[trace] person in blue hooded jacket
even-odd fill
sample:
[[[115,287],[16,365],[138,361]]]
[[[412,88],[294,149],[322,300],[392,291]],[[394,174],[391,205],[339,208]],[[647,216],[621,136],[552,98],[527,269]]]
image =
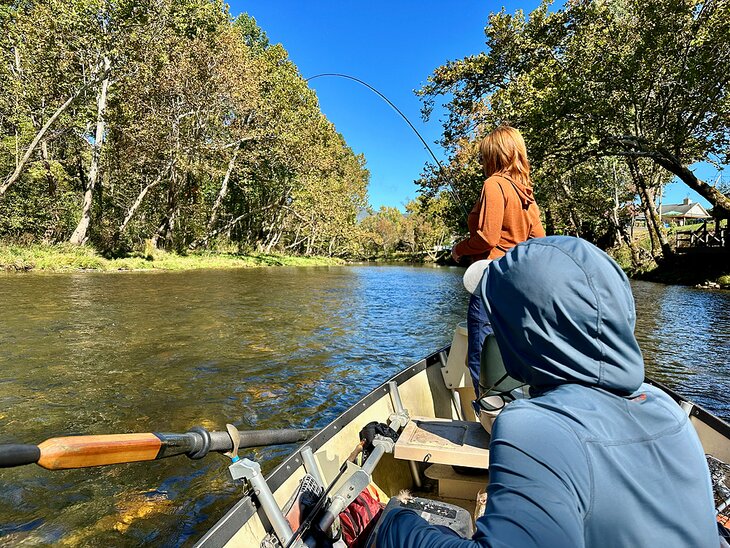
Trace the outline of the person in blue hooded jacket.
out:
[[[518,245],[488,267],[479,285],[508,375],[530,386],[531,398],[510,403],[495,420],[490,445],[488,500],[485,515],[478,519],[472,540],[430,525],[412,510],[397,509],[385,515],[376,540],[377,548],[539,547],[719,547],[710,477],[700,441],[682,409],[660,390],[644,383],[644,360],[634,335],[635,307],[628,280],[616,263],[596,247],[580,239],[560,236],[537,239]]]

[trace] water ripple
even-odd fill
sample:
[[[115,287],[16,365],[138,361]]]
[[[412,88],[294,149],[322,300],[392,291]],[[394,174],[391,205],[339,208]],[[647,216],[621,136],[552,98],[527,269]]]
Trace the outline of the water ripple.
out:
[[[401,266],[356,266],[352,267],[285,268],[167,273],[0,276],[0,442],[37,442],[52,436],[73,433],[184,431],[197,424],[220,430],[229,421],[240,428],[321,427],[396,371],[451,341],[454,325],[463,318],[468,298],[461,285],[462,269]],[[240,491],[229,480],[225,458],[213,456],[201,461],[176,459],[103,468],[52,473],[36,468],[0,470],[0,544],[57,544],[60,540],[80,545],[179,545],[196,539],[232,505]],[[730,418],[728,357],[730,346],[730,298],[728,294],[638,282],[633,284],[637,305],[637,333],[650,375],[666,382],[726,419]],[[248,455],[271,469],[289,453],[291,446],[252,450]]]

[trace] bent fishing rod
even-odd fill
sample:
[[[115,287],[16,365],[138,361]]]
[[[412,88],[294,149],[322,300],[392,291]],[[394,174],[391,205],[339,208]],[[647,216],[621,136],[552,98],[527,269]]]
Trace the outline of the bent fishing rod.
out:
[[[316,433],[317,429],[283,429],[248,431],[239,431],[232,425],[227,425],[227,431],[210,431],[198,426],[185,433],[140,433],[72,436],[51,438],[37,445],[29,444],[0,444],[0,468],[37,464],[49,470],[58,470],[155,460],[184,454],[196,460],[204,457],[211,452],[222,453],[238,461],[238,448],[246,448],[288,444],[307,440]]]
[[[372,91],[385,101],[391,108],[397,112],[413,131],[436,163],[441,180],[445,182],[451,194],[465,216],[469,215],[453,185],[445,176],[445,169],[428,144],[408,118],[399,108],[382,93],[371,85],[360,79],[349,75],[338,73],[322,73],[305,79],[306,82],[323,77],[338,77],[354,81],[364,86]]]

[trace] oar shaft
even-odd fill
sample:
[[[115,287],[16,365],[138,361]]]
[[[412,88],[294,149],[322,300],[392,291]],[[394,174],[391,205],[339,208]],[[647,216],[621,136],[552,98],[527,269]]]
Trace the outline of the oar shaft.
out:
[[[23,444],[5,444],[0,452],[0,468],[19,466],[38,462],[40,455],[40,450],[37,445]]]
[[[130,462],[149,461],[184,454],[194,459],[202,458],[210,452],[226,452],[232,450],[233,442],[228,432],[224,431],[209,432],[202,428],[197,427],[183,434],[167,433],[147,433],[60,437],[48,439],[37,446],[18,444],[0,445],[0,468],[36,463],[46,469],[53,470],[89,467]],[[317,431],[313,429],[280,429],[282,430],[239,431],[240,439],[239,448],[295,443],[308,439]]]
[[[240,432],[241,437],[240,441],[239,448],[245,448],[280,444],[295,443],[306,440],[316,433],[317,429],[275,429],[271,430],[263,430]]]

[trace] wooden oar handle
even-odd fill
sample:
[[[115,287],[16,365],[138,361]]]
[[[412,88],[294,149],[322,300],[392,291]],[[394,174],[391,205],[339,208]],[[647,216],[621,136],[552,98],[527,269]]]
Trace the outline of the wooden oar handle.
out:
[[[162,446],[162,440],[152,433],[133,433],[133,434],[78,436],[51,438],[39,444],[40,456],[37,462],[40,466],[50,470],[77,468],[131,462],[154,460],[157,456]]]

